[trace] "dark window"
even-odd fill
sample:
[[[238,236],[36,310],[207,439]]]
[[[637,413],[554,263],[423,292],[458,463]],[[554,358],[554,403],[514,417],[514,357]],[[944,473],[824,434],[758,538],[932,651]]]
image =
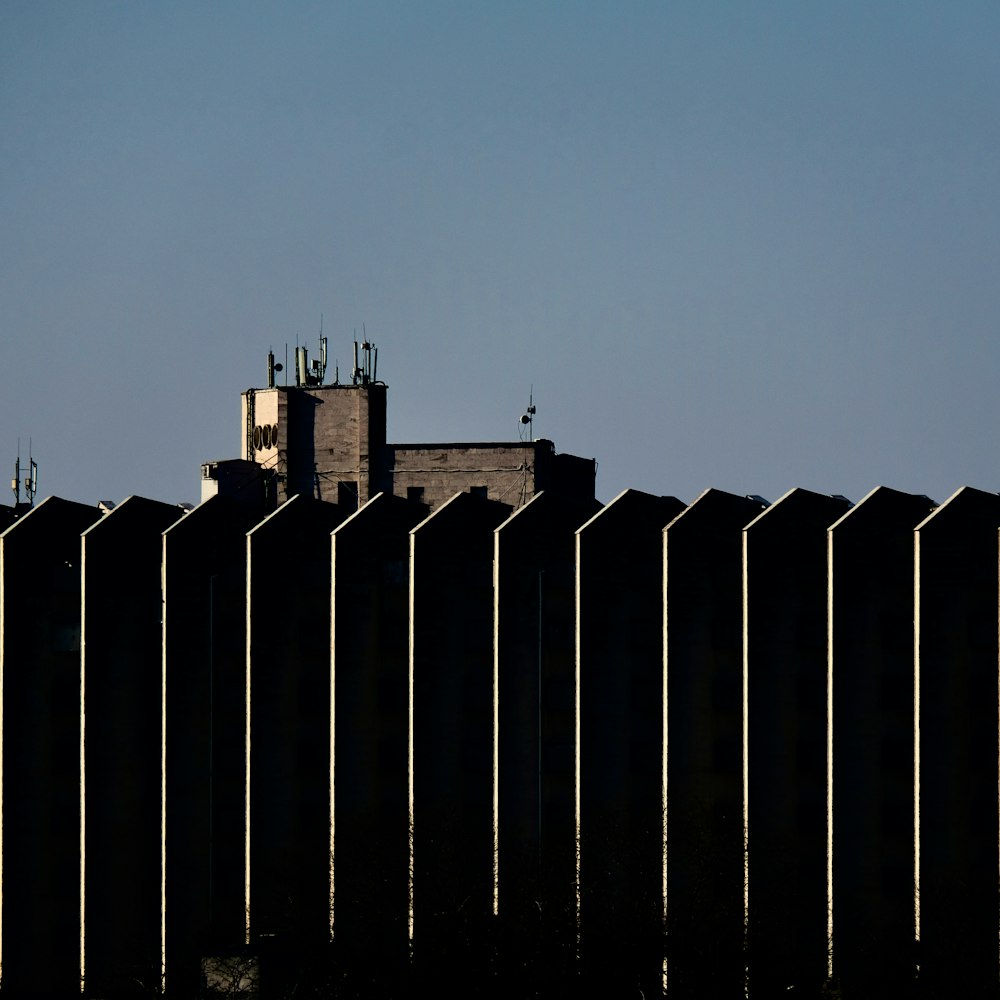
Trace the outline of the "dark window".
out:
[[[407,499],[419,502],[424,502],[424,486],[408,486],[406,493]]]
[[[481,486],[474,486],[470,487],[470,492],[474,495],[486,498],[488,493],[487,486],[483,485]]]

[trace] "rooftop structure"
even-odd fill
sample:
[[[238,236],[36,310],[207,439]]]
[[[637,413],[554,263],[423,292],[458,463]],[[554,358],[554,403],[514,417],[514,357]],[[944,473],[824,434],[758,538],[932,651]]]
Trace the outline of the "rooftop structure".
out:
[[[586,500],[595,498],[596,461],[557,453],[551,440],[530,438],[532,405],[521,419],[530,436],[518,442],[395,444],[386,442],[387,385],[377,378],[377,349],[369,341],[355,342],[351,381],[326,383],[326,338],[320,338],[320,359],[310,362],[305,347],[296,347],[295,385],[276,385],[275,374],[283,369],[268,353],[266,388],[248,388],[242,395],[241,458],[202,464],[202,500],[219,493],[255,499],[262,495],[275,506],[298,494],[357,508],[380,492],[416,499],[435,509],[459,492],[473,492],[520,508],[543,489]]]

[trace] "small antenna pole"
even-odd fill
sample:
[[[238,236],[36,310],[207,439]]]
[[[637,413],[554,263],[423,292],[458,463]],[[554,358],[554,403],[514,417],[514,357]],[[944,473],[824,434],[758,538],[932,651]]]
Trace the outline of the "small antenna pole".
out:
[[[533,435],[533,418],[536,412],[536,408],[533,403],[533,386],[530,387],[529,394],[529,404],[525,411],[520,418],[521,427],[527,426],[528,438],[529,441],[534,440]]]
[[[29,437],[29,475],[25,482],[25,486],[26,496],[30,506],[33,506],[35,496],[37,492],[37,464],[32,456],[32,447],[31,440]]]
[[[328,362],[328,343],[327,339],[323,334],[323,316],[321,312],[319,347],[319,363],[317,372],[319,384],[323,384],[325,380],[325,373]]]

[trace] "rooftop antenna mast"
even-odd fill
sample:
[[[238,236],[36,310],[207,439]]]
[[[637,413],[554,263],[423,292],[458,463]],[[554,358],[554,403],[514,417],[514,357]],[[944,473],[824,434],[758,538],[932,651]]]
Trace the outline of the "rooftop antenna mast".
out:
[[[522,440],[524,440],[523,426],[527,425],[527,440],[534,441],[533,432],[533,418],[536,412],[536,408],[533,404],[533,384],[529,390],[529,403],[525,411],[519,419],[522,429]]]
[[[281,362],[276,363],[273,348],[270,347],[267,358],[267,388],[275,388],[275,373],[279,373],[283,371],[283,366]],[[286,346],[286,364],[287,362],[287,344]]]
[[[32,456],[32,449],[31,440],[29,437],[29,454],[27,474],[23,480],[27,507],[33,507],[35,496],[37,492],[37,464]],[[17,457],[15,463],[15,475],[11,483],[15,498],[15,506],[21,506],[21,496],[20,491],[22,485],[20,455],[20,439],[18,439]]]
[[[363,323],[363,341],[359,344],[358,340],[354,340],[354,367],[352,375],[352,382],[355,386],[359,384],[366,386],[377,380],[377,349],[371,342],[367,341],[366,329]],[[359,345],[362,352],[359,360]]]
[[[328,340],[323,334],[323,315],[321,312],[320,321],[319,352],[319,360],[313,362],[313,367],[316,375],[317,383],[321,385],[324,383],[328,357]]]

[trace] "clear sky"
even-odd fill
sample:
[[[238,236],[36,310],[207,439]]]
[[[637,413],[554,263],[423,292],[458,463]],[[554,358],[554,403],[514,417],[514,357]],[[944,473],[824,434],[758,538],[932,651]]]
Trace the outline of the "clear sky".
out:
[[[315,352],[320,322],[344,374],[363,328],[379,349],[379,376],[388,383],[390,441],[518,440],[519,418],[534,390],[535,435],[554,439],[558,450],[598,459],[598,497],[607,502],[627,486],[692,501],[707,486],[775,499],[795,485],[858,500],[879,483],[943,500],[962,484],[1000,491],[1000,64],[1000,5],[994,0],[547,2],[158,2],[4,0],[0,15],[0,470],[31,449],[40,467],[39,493],[93,502],[138,494],[168,501],[198,501],[201,461],[239,456],[241,390],[264,383],[266,350],[304,342]]]

